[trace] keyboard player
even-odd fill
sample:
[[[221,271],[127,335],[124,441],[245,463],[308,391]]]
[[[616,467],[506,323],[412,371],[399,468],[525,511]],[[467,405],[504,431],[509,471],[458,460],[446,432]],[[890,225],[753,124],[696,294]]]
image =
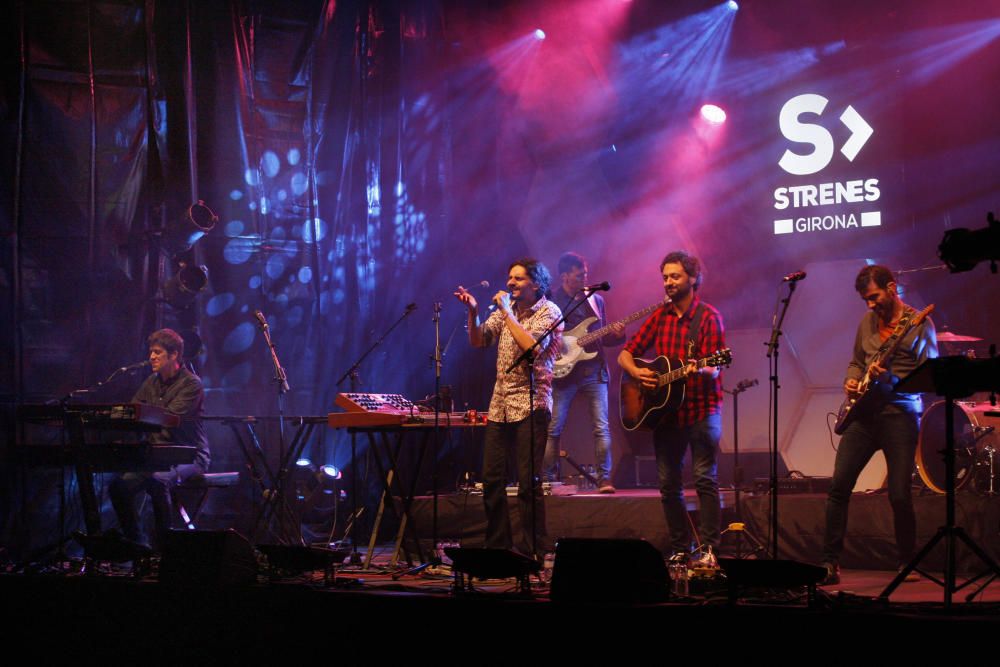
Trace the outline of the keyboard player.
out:
[[[147,437],[150,444],[169,444],[195,446],[197,451],[194,463],[174,466],[167,472],[127,472],[115,478],[110,485],[109,493],[123,533],[127,538],[145,544],[140,528],[135,506],[138,496],[148,493],[153,510],[158,548],[162,550],[172,519],[171,486],[208,471],[210,455],[202,419],[204,396],[203,385],[199,377],[182,365],[184,342],[178,333],[170,329],[161,329],[152,333],[148,339],[150,365],[153,372],[142,384],[133,398],[133,402],[155,405],[181,417],[179,426],[162,430]]]

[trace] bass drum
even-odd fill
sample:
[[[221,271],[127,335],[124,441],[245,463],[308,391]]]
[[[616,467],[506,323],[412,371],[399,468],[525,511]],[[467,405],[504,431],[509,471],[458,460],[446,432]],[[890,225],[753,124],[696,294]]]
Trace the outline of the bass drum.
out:
[[[972,479],[974,469],[984,455],[1000,448],[1000,436],[994,428],[1000,424],[1000,410],[987,403],[974,404],[955,402],[954,408],[955,452],[955,490],[962,489]],[[916,461],[919,475],[928,488],[938,493],[945,493],[947,482],[943,455],[946,445],[946,401],[934,402],[924,413],[920,425]]]

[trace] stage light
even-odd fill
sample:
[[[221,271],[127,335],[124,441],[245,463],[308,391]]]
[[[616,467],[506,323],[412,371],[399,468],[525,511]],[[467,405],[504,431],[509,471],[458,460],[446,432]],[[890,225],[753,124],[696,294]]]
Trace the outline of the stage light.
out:
[[[539,40],[543,40],[547,37],[546,36],[545,32],[541,29],[535,29],[534,34],[535,38]]]
[[[724,123],[727,117],[726,113],[720,106],[713,104],[704,104],[701,108],[700,113],[703,118],[710,123],[718,125]]]
[[[184,217],[177,219],[172,219],[166,224],[162,238],[163,246],[173,256],[189,251],[197,241],[212,230],[218,221],[218,216],[207,206],[203,200],[199,200],[186,209]]]
[[[208,269],[203,265],[194,265],[184,262],[180,262],[175,275],[165,282],[162,287],[163,301],[178,310],[183,310],[192,305],[199,293],[206,289],[208,281]]]
[[[738,3],[734,0],[728,0],[727,5],[728,8],[733,11],[738,11],[739,7]]]
[[[312,465],[311,460],[305,457],[303,457],[296,460],[296,466],[303,467],[308,467]]]
[[[342,473],[336,466],[327,464],[328,465],[324,465],[320,468],[320,472],[327,477],[334,479],[339,479],[342,477]]]

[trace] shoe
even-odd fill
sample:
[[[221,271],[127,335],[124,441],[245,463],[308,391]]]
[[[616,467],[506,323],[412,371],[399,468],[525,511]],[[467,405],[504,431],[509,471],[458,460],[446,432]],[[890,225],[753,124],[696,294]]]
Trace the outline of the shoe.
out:
[[[838,564],[834,563],[822,563],[821,567],[825,568],[826,572],[826,576],[819,583],[820,586],[835,585],[841,583],[840,569]]]
[[[915,570],[911,570],[903,579],[902,581],[908,583],[918,582],[922,580],[921,575]],[[900,566],[897,571],[897,573],[901,573],[905,568],[907,566]]]
[[[607,478],[604,478],[599,481],[598,488],[598,492],[602,494],[612,494],[616,493],[616,489],[612,484]]]

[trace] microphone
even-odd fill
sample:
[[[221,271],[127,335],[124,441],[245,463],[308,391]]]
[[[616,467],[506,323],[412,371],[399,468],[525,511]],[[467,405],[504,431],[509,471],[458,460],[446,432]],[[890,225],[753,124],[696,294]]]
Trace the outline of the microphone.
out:
[[[256,318],[261,326],[265,331],[269,329],[269,326],[265,316],[260,310],[255,310],[254,313],[255,318]]]
[[[491,313],[499,307],[499,305],[495,300],[487,307],[487,313]],[[505,290],[509,297],[512,293],[512,290]]]
[[[144,360],[144,361],[125,366],[118,369],[118,372],[127,372],[140,369],[146,367],[150,365],[150,360]]]
[[[479,282],[478,286],[482,288],[487,289],[490,287],[490,282],[487,280],[483,280]]]
[[[803,271],[796,271],[783,277],[782,282],[797,282],[802,280],[806,278],[807,274]]]
[[[603,282],[590,285],[584,287],[583,290],[591,293],[599,291],[608,291],[612,288],[608,281],[603,281]]]

